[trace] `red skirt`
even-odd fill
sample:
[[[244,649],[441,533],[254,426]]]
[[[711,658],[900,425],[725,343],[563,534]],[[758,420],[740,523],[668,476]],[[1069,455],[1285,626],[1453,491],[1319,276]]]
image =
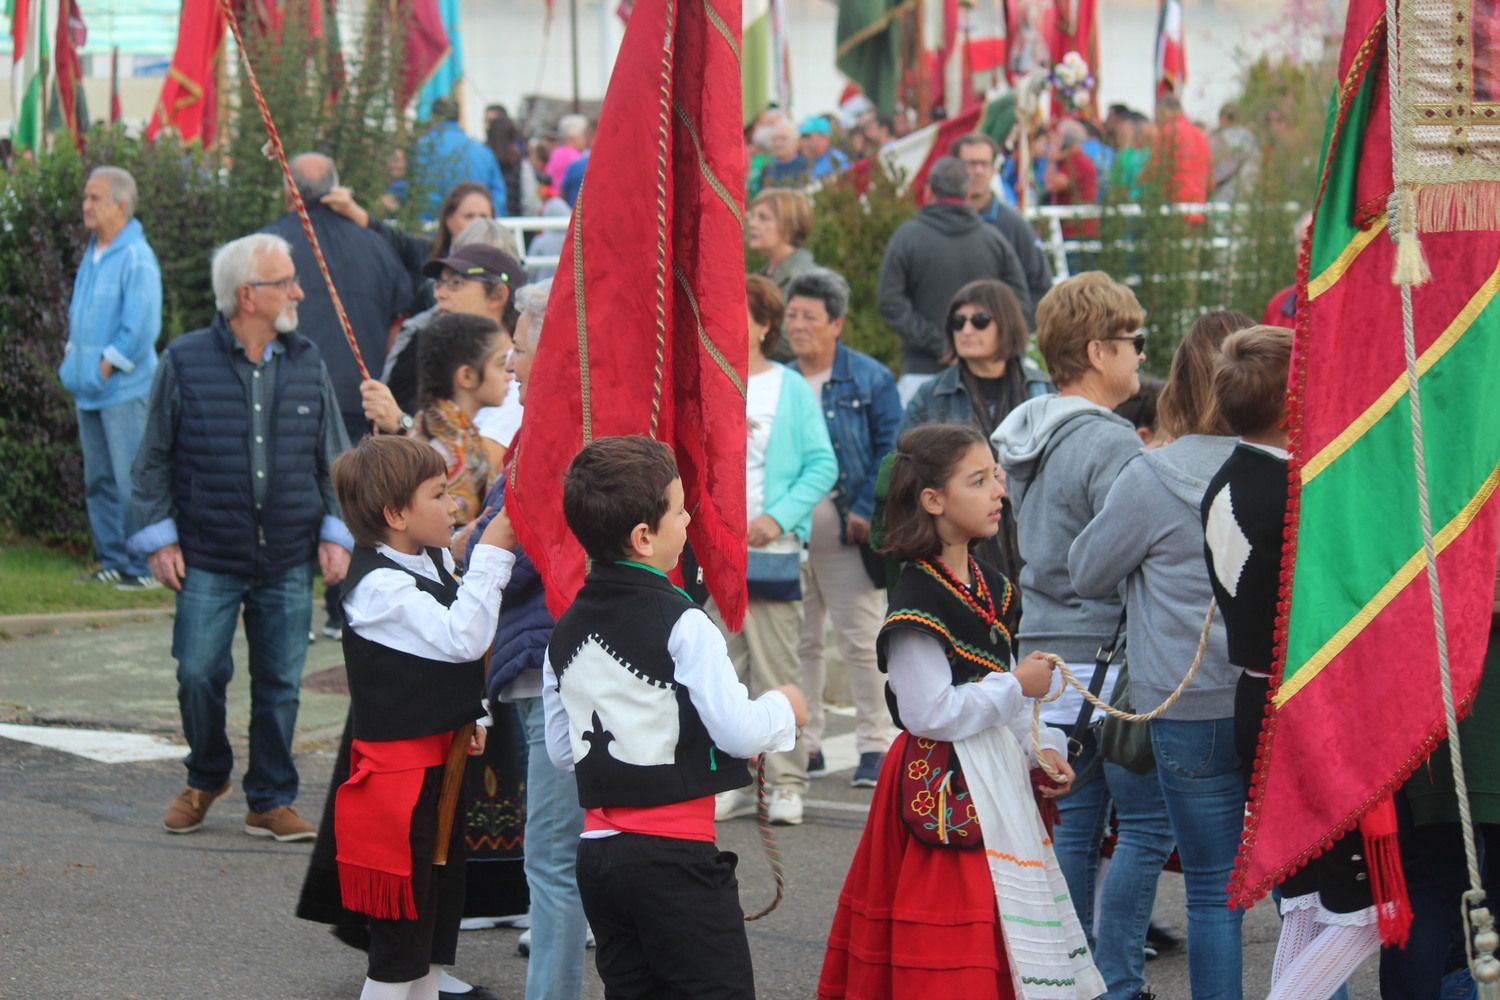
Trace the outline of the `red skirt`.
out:
[[[961,996],[969,1000],[1013,1000],[1014,995],[991,877],[983,850],[932,847],[913,838],[900,816],[900,769],[908,734],[902,732],[887,753],[866,824],[840,896],[819,981],[818,997],[857,1000],[894,1000],[922,996]]]

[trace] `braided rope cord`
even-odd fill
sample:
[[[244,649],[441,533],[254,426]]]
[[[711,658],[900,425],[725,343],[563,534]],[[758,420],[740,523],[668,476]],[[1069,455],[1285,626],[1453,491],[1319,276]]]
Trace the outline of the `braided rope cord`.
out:
[[[241,62],[267,132],[271,151],[281,168],[296,211],[335,310],[342,332],[354,358],[362,379],[367,380],[371,378],[337,289],[333,281],[305,204],[295,184],[284,148],[245,45],[240,25],[230,0],[219,0],[234,38]]]
[[[775,892],[772,901],[760,911],[743,917],[746,922],[756,921],[768,915],[780,905],[785,895],[785,870],[781,855],[770,824],[765,775],[765,755],[762,754],[757,764],[756,775],[756,819],[762,845],[775,882]]]
[[[1500,964],[1494,956],[1496,937],[1492,913],[1484,906],[1486,897],[1480,870],[1453,690],[1450,659],[1432,522],[1421,410],[1421,389],[1416,357],[1412,284],[1400,281],[1403,346],[1410,412],[1414,466],[1423,550],[1434,629],[1443,710],[1470,889],[1463,894],[1466,951],[1475,980],[1480,984],[1481,996],[1494,996],[1495,983],[1500,979]],[[1401,126],[1398,97],[1401,72],[1399,57],[1397,0],[1386,0],[1388,85],[1394,197],[1401,202],[1407,133]],[[1392,234],[1406,236],[1408,231],[1399,227]],[[1415,228],[1408,235],[1415,241]]]
[[[667,192],[668,148],[672,99],[671,91],[675,57],[674,42],[676,7],[674,0],[667,0],[665,7],[666,18],[659,89],[656,182],[657,230],[656,234],[655,299],[656,344],[649,435],[653,438],[657,437],[663,392],[666,337],[667,241]]]
[[[1065,683],[1056,692],[1034,701],[1031,734],[1033,754],[1043,772],[1056,782],[1065,783],[1064,776],[1053,768],[1041,757],[1041,705],[1059,700],[1069,684],[1080,692],[1085,699],[1103,713],[1124,722],[1149,722],[1161,716],[1177,702],[1190,685],[1202,664],[1217,606],[1216,599],[1211,599],[1207,609],[1193,660],[1184,677],[1163,702],[1148,712],[1140,713],[1126,712],[1116,708],[1092,693],[1076,676],[1061,658],[1052,654],[1043,654],[1061,673]]]

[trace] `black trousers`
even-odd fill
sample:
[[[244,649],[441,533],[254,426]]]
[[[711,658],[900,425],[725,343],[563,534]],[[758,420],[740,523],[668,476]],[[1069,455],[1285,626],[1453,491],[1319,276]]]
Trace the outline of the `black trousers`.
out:
[[[413,859],[413,888],[418,917],[414,920],[369,919],[370,936],[368,978],[380,982],[403,983],[427,976],[430,965],[453,965],[464,903],[466,847],[462,818],[464,814],[462,801],[450,835],[447,863],[443,867],[431,864],[437,835],[437,808],[444,766],[428,767],[411,823],[410,840]]]
[[[576,873],[582,904],[597,941],[596,963],[608,1000],[753,1000],[755,994],[751,961],[735,874],[736,856],[710,843],[630,834],[580,840]]]

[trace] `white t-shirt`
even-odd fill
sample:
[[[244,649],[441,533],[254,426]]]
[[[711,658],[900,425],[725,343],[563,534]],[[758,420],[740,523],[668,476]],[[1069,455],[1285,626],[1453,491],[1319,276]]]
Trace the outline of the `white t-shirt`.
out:
[[[750,376],[747,385],[746,403],[747,409],[747,443],[746,458],[747,520],[753,520],[765,513],[765,469],[766,453],[782,388],[782,380],[786,370],[779,365],[772,365],[768,370]]]
[[[518,384],[512,379],[505,398],[499,406],[479,408],[474,417],[474,422],[481,436],[492,440],[509,449],[519,428],[524,413],[519,397]]]

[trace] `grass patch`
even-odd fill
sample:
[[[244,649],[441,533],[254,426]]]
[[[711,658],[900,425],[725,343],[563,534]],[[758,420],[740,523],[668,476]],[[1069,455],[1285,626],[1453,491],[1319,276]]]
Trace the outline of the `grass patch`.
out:
[[[171,607],[174,594],[165,588],[130,591],[118,591],[111,585],[96,583],[73,583],[75,577],[97,568],[97,564],[33,542],[7,539],[0,546],[0,615],[112,610]]]

